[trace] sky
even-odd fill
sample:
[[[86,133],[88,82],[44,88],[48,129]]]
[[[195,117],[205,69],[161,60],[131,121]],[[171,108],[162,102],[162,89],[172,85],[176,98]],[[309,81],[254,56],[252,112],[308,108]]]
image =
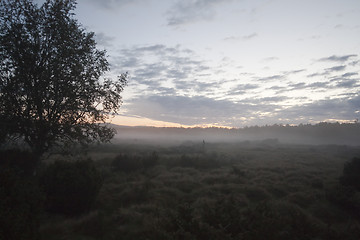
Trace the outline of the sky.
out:
[[[353,122],[360,117],[360,0],[354,0],[92,0],[78,0],[75,16],[86,30],[95,32],[99,49],[106,49],[111,68],[108,76],[114,77],[125,72],[129,73],[129,82],[123,93],[123,104],[118,115],[112,119],[112,123],[133,126],[137,125],[156,126],[202,126],[241,127],[258,125],[316,123],[323,121]]]

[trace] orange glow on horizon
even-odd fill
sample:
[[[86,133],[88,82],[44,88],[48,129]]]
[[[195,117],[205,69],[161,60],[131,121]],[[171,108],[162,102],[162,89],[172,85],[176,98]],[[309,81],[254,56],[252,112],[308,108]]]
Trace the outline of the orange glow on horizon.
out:
[[[110,122],[113,124],[127,126],[142,126],[161,127],[192,127],[190,126],[184,125],[176,123],[162,121],[154,120],[148,118],[132,116],[125,116],[119,115],[110,119]]]
[[[233,127],[226,126],[222,126],[214,124],[205,124],[187,125],[176,123],[161,121],[151,119],[142,117],[132,116],[127,116],[119,115],[112,118],[110,118],[109,123],[110,123],[123,126],[138,126],[159,127],[168,127],[189,128],[197,128],[195,127],[204,128],[209,128],[213,127],[218,128],[231,128]]]

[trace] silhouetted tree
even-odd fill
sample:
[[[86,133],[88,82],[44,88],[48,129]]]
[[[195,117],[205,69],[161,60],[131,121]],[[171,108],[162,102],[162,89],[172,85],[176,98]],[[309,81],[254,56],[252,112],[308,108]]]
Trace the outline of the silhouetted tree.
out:
[[[88,144],[95,141],[103,142],[111,139],[115,131],[103,124],[110,115],[118,110],[121,104],[121,93],[127,81],[127,74],[121,74],[116,81],[103,77],[104,73],[109,70],[109,64],[105,57],[106,52],[97,50],[93,32],[88,32],[73,18],[76,0],[47,0],[40,8],[30,0],[0,0],[0,143],[14,137],[25,141],[36,155],[40,156],[52,147],[59,144],[70,143]]]

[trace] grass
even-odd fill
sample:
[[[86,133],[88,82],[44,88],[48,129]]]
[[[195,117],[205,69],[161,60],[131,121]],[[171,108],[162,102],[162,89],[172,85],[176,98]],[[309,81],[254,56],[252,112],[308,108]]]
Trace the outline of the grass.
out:
[[[110,145],[97,147],[87,154],[96,161],[96,166],[103,172],[104,182],[94,209],[89,214],[76,218],[47,215],[42,222],[41,232],[43,239],[266,239],[360,239],[360,218],[341,205],[342,199],[333,201],[331,197],[338,192],[338,179],[342,172],[344,163],[354,156],[360,156],[360,147],[321,146],[289,145],[269,145],[248,142],[231,144],[217,143],[208,144],[204,153],[201,144],[162,147],[158,146],[137,144],[124,146]],[[140,164],[128,173],[115,168],[111,161],[121,154],[127,154],[141,160],[151,156],[155,151],[158,158],[155,165],[145,168]],[[358,195],[352,195],[352,206],[358,206]]]

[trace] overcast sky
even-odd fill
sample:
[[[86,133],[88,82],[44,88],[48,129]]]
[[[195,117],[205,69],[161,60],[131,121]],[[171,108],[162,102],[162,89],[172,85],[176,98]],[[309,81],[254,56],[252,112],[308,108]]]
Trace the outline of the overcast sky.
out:
[[[107,49],[113,76],[127,71],[130,75],[129,84],[124,91],[121,115],[113,119],[114,123],[126,125],[187,126],[219,126],[240,127],[253,125],[315,123],[322,121],[353,121],[360,117],[360,0],[78,0],[75,18],[89,31],[95,31],[99,49]]]

